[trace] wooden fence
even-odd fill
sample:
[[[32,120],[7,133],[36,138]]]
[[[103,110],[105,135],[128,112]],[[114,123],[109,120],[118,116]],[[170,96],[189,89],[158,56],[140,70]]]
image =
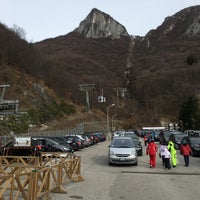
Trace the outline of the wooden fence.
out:
[[[74,155],[70,153],[42,153],[40,157],[31,157],[9,156],[0,156],[0,200],[20,200],[18,199],[30,200],[49,199],[50,192],[60,193],[64,193],[68,192],[62,186],[72,182],[76,182],[84,180],[81,174],[81,157]]]

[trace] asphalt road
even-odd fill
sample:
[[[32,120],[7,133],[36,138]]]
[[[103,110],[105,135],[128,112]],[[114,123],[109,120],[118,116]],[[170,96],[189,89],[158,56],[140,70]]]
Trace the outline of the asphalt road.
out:
[[[200,181],[200,157],[190,157],[190,167],[184,167],[183,157],[178,153],[178,158],[179,162],[176,168],[172,168],[171,170],[163,169],[161,164],[161,160],[157,155],[157,167],[153,169],[149,167],[148,161],[149,157],[145,155],[145,151],[146,147],[143,148],[143,156],[138,159],[138,166],[109,166],[107,157],[110,141],[106,141],[84,149],[76,153],[81,156],[82,169],[81,174],[84,178],[84,181],[70,184],[64,186],[68,194],[50,194],[52,200],[74,200],[78,199],[89,200],[170,200],[200,200],[200,189],[199,185]]]

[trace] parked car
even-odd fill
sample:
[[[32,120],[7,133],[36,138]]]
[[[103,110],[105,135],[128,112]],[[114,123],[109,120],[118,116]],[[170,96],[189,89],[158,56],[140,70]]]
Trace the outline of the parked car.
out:
[[[154,141],[159,142],[160,137],[159,139],[159,137],[160,131],[154,131]]]
[[[100,142],[98,135],[97,135],[93,133],[92,135],[93,135],[95,141],[95,145],[96,144]]]
[[[172,141],[174,144],[175,149],[180,149],[181,142],[184,137],[187,136],[187,135],[183,133],[177,134],[172,133],[169,138],[169,141]]]
[[[45,137],[31,137],[30,141],[30,145],[16,145],[16,141],[14,140],[5,145],[5,148],[7,148],[7,150],[6,154],[9,155],[24,156],[35,155],[39,155],[40,150],[41,151],[46,152],[73,152],[73,149],[69,146],[71,145],[62,145],[55,141],[49,138]]]
[[[200,137],[200,130],[186,130],[185,133],[189,136]]]
[[[124,135],[126,137],[130,137],[135,145],[137,150],[137,154],[138,156],[142,156],[142,146],[138,136],[134,133],[130,132],[125,132]]]
[[[70,145],[67,144],[63,145],[65,144],[60,144],[54,140],[46,137],[32,137],[31,140],[32,143],[37,143],[35,144],[40,143],[42,145],[41,150],[41,151],[48,152],[73,152],[73,150]]]
[[[171,134],[180,134],[181,133],[182,134],[184,132],[176,131],[161,131],[159,135],[159,143],[165,145],[167,145],[169,141],[169,138]]]
[[[85,146],[84,141],[78,137],[73,135],[68,135],[70,136],[65,136],[66,139],[69,139],[78,145],[78,150],[83,149]]]
[[[159,143],[163,145],[167,145],[168,143],[168,139],[169,137],[172,133],[169,131],[161,131],[159,134]]]
[[[64,136],[52,136],[54,137],[49,137],[49,138],[54,140],[60,144],[64,145],[68,144],[66,145],[70,145],[74,152],[75,151],[76,151],[80,149],[81,147],[81,142],[80,142],[78,143],[71,139],[67,138]],[[80,143],[80,145],[78,144]]]
[[[123,135],[125,131],[126,130],[116,130],[115,132],[114,130],[113,137],[119,136],[123,136]]]
[[[92,134],[94,135],[92,136],[96,136],[98,138],[99,142],[105,141],[106,139],[106,137],[104,133],[102,132],[96,132]]]
[[[86,135],[82,134],[82,138],[85,140],[87,148],[88,147],[92,145],[92,140]]]
[[[134,139],[134,138],[139,140],[139,137],[134,133],[136,132],[130,131],[126,131],[128,132],[124,132],[123,136],[130,137],[133,139]]]
[[[192,151],[191,156],[200,156],[200,137],[193,136],[189,137],[191,136],[187,136],[183,138],[181,142],[182,143],[188,143],[190,146]]]
[[[76,134],[74,135],[81,139],[83,146],[83,148],[90,146],[89,145],[88,137],[87,139],[82,136],[84,135],[80,134]]]
[[[136,148],[131,138],[129,137],[125,137],[121,136],[123,137],[114,137],[109,146],[108,157],[108,161],[109,165],[114,164],[128,164],[137,165],[138,163],[137,153]]]
[[[132,140],[136,148],[137,154],[138,156],[142,156],[143,154],[143,148],[140,141],[136,138],[132,138]]]
[[[97,143],[95,138],[93,134],[93,133],[88,132],[83,134],[84,135],[85,135],[90,139],[91,143],[91,145],[93,145]]]

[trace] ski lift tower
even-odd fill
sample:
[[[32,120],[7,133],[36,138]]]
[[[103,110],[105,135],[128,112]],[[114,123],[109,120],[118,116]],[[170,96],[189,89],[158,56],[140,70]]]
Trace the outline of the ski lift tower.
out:
[[[120,106],[120,97],[119,97],[121,95],[122,98],[125,98],[125,93],[127,92],[127,89],[126,88],[114,88],[115,91],[116,91],[116,94],[117,94],[117,105]],[[119,95],[119,94],[121,94]]]
[[[14,115],[18,115],[25,114],[28,112],[20,112],[19,109],[19,100],[5,100],[4,97],[6,89],[7,88],[11,87],[9,86],[11,85],[0,85],[1,94],[0,95],[0,116]]]
[[[0,88],[2,88],[1,97],[0,98],[0,102],[3,102],[6,89],[7,88],[11,87],[9,86],[11,85],[0,85]]]
[[[80,90],[85,92],[86,94],[86,112],[90,112],[89,96],[89,91],[96,89],[95,88],[95,84],[83,84],[79,85]]]

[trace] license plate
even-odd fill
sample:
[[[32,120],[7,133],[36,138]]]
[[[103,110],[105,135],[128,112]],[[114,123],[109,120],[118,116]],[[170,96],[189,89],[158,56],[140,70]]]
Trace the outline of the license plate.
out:
[[[127,159],[125,158],[120,158],[121,161],[125,161]]]

